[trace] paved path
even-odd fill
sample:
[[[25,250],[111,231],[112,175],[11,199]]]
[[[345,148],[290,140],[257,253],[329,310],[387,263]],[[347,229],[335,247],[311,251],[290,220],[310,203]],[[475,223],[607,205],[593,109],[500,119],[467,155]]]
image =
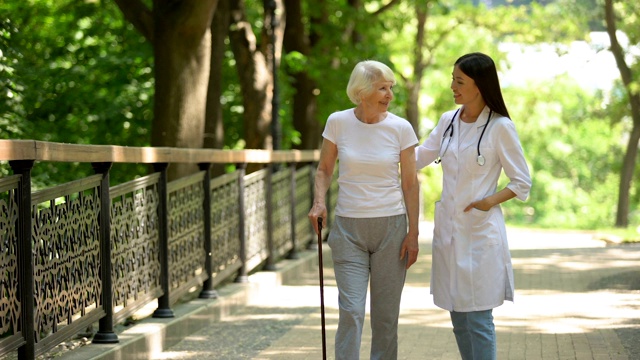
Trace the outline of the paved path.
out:
[[[640,290],[628,290],[630,286],[640,289],[640,246],[607,246],[587,233],[532,231],[508,229],[515,272],[516,299],[494,310],[498,342],[498,359],[608,359],[631,360],[640,359]],[[222,310],[198,312],[190,317],[207,317],[207,325],[166,346],[149,346],[150,338],[145,339],[147,355],[112,357],[120,359],[179,359],[183,360],[226,359],[286,360],[322,358],[319,282],[315,252],[311,251],[296,262],[312,263],[312,266],[299,266],[278,285],[273,285],[274,273],[258,273],[251,276],[248,295],[238,300],[240,306],[222,306]],[[399,359],[459,359],[448,313],[434,306],[429,291],[431,257],[430,242],[431,226],[425,222],[421,231],[421,252],[417,263],[409,271],[402,299],[399,332]],[[325,242],[324,260],[327,358],[334,359],[333,340],[337,324],[337,292],[331,266],[331,257]],[[369,359],[370,328],[364,327],[361,359]],[[226,296],[223,289],[221,299]]]

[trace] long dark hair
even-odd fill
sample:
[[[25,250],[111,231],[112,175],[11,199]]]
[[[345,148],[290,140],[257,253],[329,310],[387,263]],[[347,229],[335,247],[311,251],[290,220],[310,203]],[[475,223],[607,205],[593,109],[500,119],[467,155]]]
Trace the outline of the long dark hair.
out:
[[[474,52],[462,56],[455,62],[454,66],[456,66],[465,74],[474,80],[487,106],[493,111],[506,117],[510,118],[507,108],[502,95],[496,68],[494,61],[488,55],[478,52]]]

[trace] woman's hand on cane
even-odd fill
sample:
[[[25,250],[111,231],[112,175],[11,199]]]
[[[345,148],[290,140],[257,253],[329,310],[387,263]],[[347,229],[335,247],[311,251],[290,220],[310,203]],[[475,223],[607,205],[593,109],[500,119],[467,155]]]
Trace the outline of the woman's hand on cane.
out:
[[[308,217],[311,223],[314,228],[316,235],[319,234],[318,223],[318,218],[323,218],[323,227],[327,227],[327,211],[326,207],[323,202],[318,202],[314,201],[313,207],[309,210]]]

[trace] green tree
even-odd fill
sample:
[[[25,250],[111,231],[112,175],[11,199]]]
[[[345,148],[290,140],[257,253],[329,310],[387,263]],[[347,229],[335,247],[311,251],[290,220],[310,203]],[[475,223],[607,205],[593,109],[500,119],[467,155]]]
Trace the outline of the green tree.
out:
[[[23,133],[24,122],[20,121],[25,115],[25,110],[23,104],[23,96],[24,86],[16,75],[15,70],[16,62],[20,55],[19,51],[12,45],[18,30],[10,18],[0,19],[0,127],[3,131],[0,134],[0,139],[19,138]]]
[[[221,149],[224,145],[224,131],[221,101],[223,89],[224,77],[224,71],[226,46],[225,42],[228,37],[230,18],[229,1],[219,1],[211,25],[211,54],[210,71],[208,83],[204,143],[204,148],[214,148]]]
[[[34,0],[4,2],[0,4],[0,13],[11,15],[2,19],[1,75],[3,90],[0,96],[0,137],[7,139],[32,139],[68,143],[149,146],[149,124],[153,116],[152,103],[154,88],[152,49],[131,25],[121,19],[118,8],[111,2],[90,2]],[[71,174],[89,174],[93,172],[89,166],[74,164],[45,164],[37,164],[34,170],[35,184],[63,182]]]
[[[605,0],[604,5],[604,10],[607,33],[610,40],[610,50],[615,58],[625,92],[629,107],[628,115],[630,115],[632,125],[630,130],[620,178],[617,213],[615,225],[619,227],[627,227],[629,223],[630,195],[640,139],[640,57],[636,56],[630,61],[631,66],[627,60],[627,56],[633,56],[630,51],[625,51],[618,38],[618,29],[626,34],[631,44],[638,44],[640,39],[640,4],[636,2]],[[625,16],[630,13],[633,16]]]
[[[583,89],[572,79],[567,76],[562,76],[555,79],[532,82],[506,89],[505,93],[519,133],[532,174],[533,186],[530,199],[525,203],[515,201],[504,204],[503,209],[509,218],[520,223],[534,222],[540,226],[553,228],[561,224],[565,227],[591,229],[606,226],[613,222],[616,200],[611,194],[615,192],[617,175],[619,171],[622,152],[620,141],[622,127],[609,122],[602,106],[604,93]]]
[[[5,41],[7,52],[5,57],[9,70],[3,67],[7,75],[4,107],[0,112],[10,131],[2,133],[4,138],[25,138],[60,142],[135,145],[148,145],[147,122],[151,119],[150,104],[153,93],[153,80],[150,49],[131,27],[117,17],[117,9],[109,4],[84,2],[41,1],[4,3],[1,7],[12,16],[4,20],[5,32],[11,35]]]
[[[322,24],[328,22],[325,9],[326,2],[318,2],[314,5],[315,9],[308,16],[303,12],[303,0],[285,0],[284,4],[286,11],[286,21],[287,25],[285,29],[283,43],[286,53],[283,64],[286,73],[291,79],[293,89],[291,97],[292,109],[291,116],[294,128],[298,131],[300,140],[294,146],[301,149],[315,149],[320,147],[321,141],[321,130],[317,117],[318,112],[317,103],[318,80],[313,78],[307,68],[310,63],[309,56],[317,45],[322,34],[316,30]]]
[[[245,148],[254,149],[273,149],[273,143],[271,129],[274,81],[273,75],[278,69],[284,26],[281,11],[277,12],[275,22],[278,26],[273,30],[275,34],[271,33],[271,13],[268,9],[268,1],[264,2],[264,7],[260,16],[262,27],[257,36],[246,8],[244,0],[230,1],[231,22],[229,34],[242,94],[243,112],[244,120],[243,124]],[[277,1],[274,5],[281,9],[281,2]],[[274,34],[275,42],[270,41]]]
[[[161,0],[154,0],[151,6],[141,0],[114,0],[123,14],[153,47],[154,71],[155,79],[154,112],[152,123],[151,145],[162,146],[192,148],[203,148],[204,139],[206,104],[210,66],[211,48],[211,37],[210,26],[218,0],[183,0],[179,1]],[[180,164],[170,168],[170,177],[176,177],[194,169]]]
[[[380,35],[389,31],[388,26],[384,23],[386,18],[381,15],[391,9],[396,9],[400,1],[396,0],[382,2],[378,1],[340,1],[286,0],[287,26],[285,32],[285,44],[284,69],[290,80],[291,106],[292,110],[289,116],[292,120],[293,129],[300,139],[297,147],[305,149],[315,149],[320,147],[322,127],[325,120],[331,112],[352,106],[345,94],[346,85],[352,69],[356,62],[366,59],[375,59],[383,61],[392,66],[384,40]]]
[[[154,112],[159,111],[155,92],[161,86],[155,81],[166,74],[157,67],[159,39],[151,40],[142,33],[174,18],[172,39],[200,39],[181,36],[178,31],[210,32],[206,80],[206,110],[199,108],[204,122],[204,147],[246,149],[252,141],[245,128],[257,129],[248,114],[259,114],[265,125],[259,132],[265,141],[254,147],[268,147],[272,75],[270,20],[263,0],[219,0],[206,31],[200,28],[202,16],[191,22],[190,2],[175,2],[176,7],[167,10],[163,1],[126,2],[127,15],[113,2],[90,1],[14,0],[0,3],[0,13],[11,15],[0,18],[0,137],[63,142],[141,146],[153,145]],[[333,0],[283,0],[276,15],[287,17],[285,34],[281,33],[286,51],[277,77],[280,90],[278,114],[282,123],[283,147],[318,148],[323,124],[329,113],[352,106],[344,91],[355,62],[371,58],[387,62],[397,73],[399,80],[391,110],[415,121],[422,136],[428,133],[443,112],[455,106],[451,98],[450,81],[452,63],[463,53],[480,50],[493,56],[502,72],[510,67],[502,47],[504,43],[555,45],[559,54],[565,53],[568,42],[587,38],[590,29],[604,29],[602,6],[593,6],[596,0],[578,1],[528,2],[514,6],[474,7],[465,1]],[[629,145],[634,124],[629,99],[637,94],[637,82],[621,83],[610,92],[594,93],[584,90],[568,79],[560,77],[549,81],[531,83],[524,86],[508,85],[504,90],[508,105],[521,137],[534,179],[534,187],[528,202],[509,202],[503,206],[510,220],[552,226],[591,227],[614,223],[616,180],[623,170],[624,148]],[[93,172],[87,164],[42,164],[33,169],[37,184],[58,183]],[[439,167],[424,169],[425,203],[431,204],[439,195]],[[637,43],[637,29],[633,27],[634,15],[616,19],[617,26],[633,43]],[[637,188],[630,179],[629,209],[618,213],[634,214],[640,200]],[[112,170],[113,184],[127,178],[124,173],[144,173],[118,165]],[[628,4],[614,4],[614,11],[638,12]],[[637,63],[624,47],[630,71],[635,74]],[[263,75],[264,85],[246,93],[259,74]],[[186,68],[182,75],[194,79],[201,69]],[[199,47],[197,41],[179,46]],[[191,54],[194,61],[206,58]],[[576,15],[570,19],[563,15],[569,12]],[[177,120],[179,115],[162,115]]]

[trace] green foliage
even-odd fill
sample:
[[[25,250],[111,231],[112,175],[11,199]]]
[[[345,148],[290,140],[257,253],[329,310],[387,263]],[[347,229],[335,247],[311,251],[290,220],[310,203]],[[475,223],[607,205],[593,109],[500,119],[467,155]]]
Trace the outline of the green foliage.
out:
[[[523,211],[532,215],[532,221],[541,226],[554,227],[560,225],[577,228],[595,228],[612,224],[614,220],[620,169],[623,150],[621,140],[623,132],[622,126],[612,126],[610,120],[602,118],[602,99],[599,93],[590,93],[581,89],[572,80],[560,78],[548,83],[532,84],[526,88],[509,89],[510,109],[516,122],[531,170],[534,185],[527,205],[509,203],[505,205],[505,213],[523,212],[521,208],[531,207]],[[531,93],[530,88],[536,86],[537,92]]]
[[[525,202],[513,200],[502,205],[508,221],[514,224],[532,224],[545,227],[562,227],[591,229],[610,225],[614,223],[622,158],[626,142],[625,135],[630,129],[629,118],[621,123],[628,111],[628,101],[625,93],[615,89],[610,93],[585,91],[564,75],[552,80],[533,82],[521,87],[506,87],[504,93],[508,107],[518,129],[532,174],[533,184],[530,198]],[[455,107],[451,98],[450,81],[451,65],[457,56],[470,51],[481,51],[493,56],[500,69],[505,70],[509,64],[496,45],[506,41],[535,44],[542,42],[556,44],[560,54],[571,41],[584,39],[592,25],[588,20],[592,14],[601,12],[600,8],[577,7],[574,2],[557,1],[548,6],[516,7],[466,10],[461,15],[454,9],[441,18],[434,16],[430,20],[435,27],[430,33],[437,38],[447,22],[456,19],[450,33],[440,46],[430,50],[435,61],[431,64],[423,83],[427,106],[423,106],[422,135],[426,137],[443,112]],[[433,203],[439,199],[441,184],[441,170],[435,165],[422,170],[423,203],[425,216],[432,216]],[[397,40],[392,43],[395,62],[410,66],[410,54],[413,24],[407,24],[408,40],[403,43]],[[632,186],[632,212],[630,224],[639,224],[638,191]],[[584,22],[564,21],[566,11],[571,8],[573,14],[580,14]],[[502,177],[500,188],[509,180]]]
[[[442,172],[441,167],[433,164],[426,167],[419,172],[419,178],[421,190],[421,203],[424,219],[433,220],[435,215],[435,204],[440,198],[442,187]]]
[[[529,199],[525,202],[514,200],[504,203],[502,207],[508,222],[515,224],[526,224],[552,228],[563,227],[569,228],[594,229],[608,226],[614,222],[621,163],[624,145],[621,139],[624,132],[622,125],[613,125],[608,119],[599,117],[603,114],[601,94],[587,92],[569,79],[558,79],[553,82],[543,82],[518,88],[506,88],[504,92],[510,112],[516,124],[530,169],[533,184]],[[430,166],[423,170],[422,184],[425,216],[432,216],[433,202],[438,201],[441,188],[441,169],[437,166]],[[509,180],[503,175],[498,188],[504,187]]]
[[[0,137],[14,139],[30,139],[68,143],[89,144],[109,144],[133,146],[148,146],[152,114],[153,84],[153,62],[151,46],[124,20],[114,2],[33,0],[29,2],[5,2],[0,7],[3,13],[11,14],[10,19],[3,19],[2,43],[8,50],[2,59],[3,71],[7,76],[8,91],[2,92],[0,112]],[[69,173],[82,175],[93,171],[77,164],[43,165],[42,171],[34,170],[35,183],[55,183],[65,181]]]
[[[147,133],[152,114],[151,101],[153,94],[153,66],[151,48],[119,14],[118,9],[111,3],[35,1],[30,6],[16,5],[12,10],[19,29],[12,44],[21,54],[15,65],[16,73],[24,82],[25,88],[23,102],[30,127],[25,131],[24,136],[41,140],[78,143],[135,145],[148,145]]]
[[[25,110],[22,104],[22,92],[24,88],[19,79],[15,75],[15,70],[14,65],[19,55],[16,50],[10,46],[12,39],[17,35],[17,29],[14,25],[12,19],[0,19],[0,123],[0,138],[4,139],[8,138],[11,134],[21,134],[25,123],[21,121],[25,115]]]
[[[427,63],[420,101],[421,134],[424,138],[434,126],[443,112],[455,107],[450,88],[452,64],[462,53],[481,51],[493,56],[502,71],[510,65],[499,44],[506,42],[526,44],[557,44],[559,53],[567,48],[559,45],[587,38],[588,30],[603,29],[602,0],[580,0],[533,1],[515,0],[493,1],[493,7],[475,6],[469,0],[403,0],[385,12],[376,14],[388,1],[364,0],[361,8],[354,8],[342,0],[303,0],[304,20],[314,45],[308,56],[298,53],[283,54],[279,85],[279,112],[285,149],[300,141],[300,135],[292,126],[291,103],[295,89],[285,70],[304,71],[318,83],[318,122],[323,123],[332,112],[353,106],[345,94],[346,85],[353,66],[360,60],[375,59],[389,64],[399,76],[391,111],[402,116],[407,95],[404,81],[414,81],[413,64],[415,59],[416,9],[427,10],[426,44],[421,53]],[[0,106],[0,139],[30,139],[85,144],[148,145],[153,107],[154,76],[152,46],[126,21],[113,1],[41,0],[0,2]],[[533,178],[531,197],[525,202],[513,200],[502,205],[509,222],[549,227],[595,228],[613,224],[622,158],[631,122],[627,92],[619,84],[610,92],[589,93],[565,77],[560,77],[552,81],[531,83],[521,87],[506,87],[504,94],[520,135]],[[225,131],[225,149],[239,149],[244,147],[242,98],[232,51],[227,47],[224,54],[222,107]],[[35,188],[94,173],[89,164],[37,164],[34,170]],[[616,1],[616,11],[626,15],[619,19],[620,28],[632,44],[640,43],[640,2]],[[432,218],[434,202],[440,197],[441,169],[431,165],[421,172],[425,218]],[[245,0],[247,14],[257,41],[261,41],[263,1]],[[147,171],[146,166],[115,164],[112,170],[112,185]],[[640,190],[632,185],[630,224],[640,224]],[[640,74],[640,60],[631,63],[633,74]],[[0,177],[10,174],[5,163],[0,169]],[[638,167],[634,178],[640,177]]]

